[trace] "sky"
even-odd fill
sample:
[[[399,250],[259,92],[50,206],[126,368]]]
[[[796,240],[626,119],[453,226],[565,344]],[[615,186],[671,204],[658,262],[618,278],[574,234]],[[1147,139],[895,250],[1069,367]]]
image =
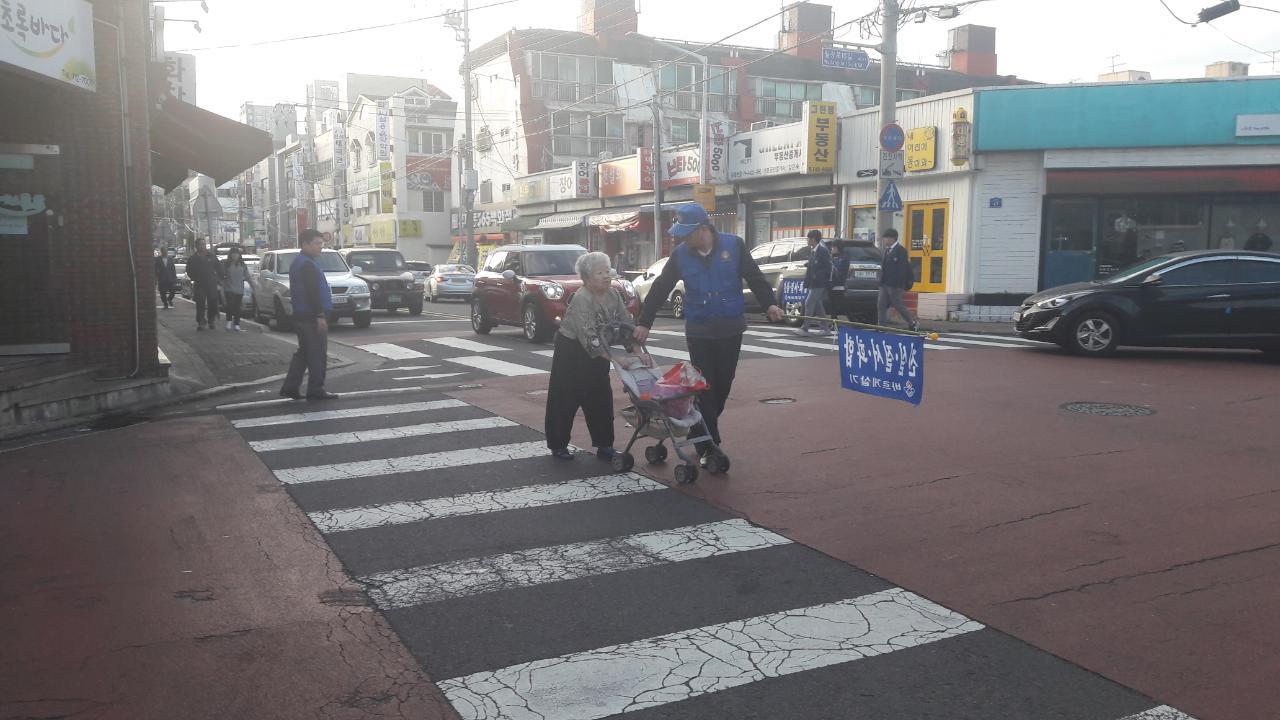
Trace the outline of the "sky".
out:
[[[235,119],[241,103],[303,102],[305,84],[312,79],[340,79],[348,72],[421,77],[460,98],[461,45],[441,18],[410,21],[460,8],[459,0],[208,0],[209,14],[202,13],[197,2],[166,4],[168,18],[198,19],[203,32],[198,35],[189,23],[166,23],[166,49],[192,52],[198,57],[197,105]],[[1206,64],[1225,59],[1250,63],[1252,76],[1280,74],[1267,52],[1280,51],[1280,0],[1248,0],[1277,12],[1245,8],[1210,25],[1191,27],[1175,19],[1193,20],[1200,9],[1219,0],[1165,0],[1172,13],[1157,0],[989,0],[969,7],[956,20],[907,24],[900,37],[900,58],[911,62],[938,63],[937,54],[945,49],[949,28],[969,23],[996,26],[999,72],[1048,83],[1088,82],[1112,68],[1150,71],[1155,79],[1202,77]],[[639,31],[660,37],[709,43],[780,11],[780,0],[734,0],[731,18],[719,10],[729,3],[709,0],[636,0],[640,8]],[[471,0],[473,46],[513,29],[532,27],[576,29],[581,6],[579,0],[516,0],[497,7],[481,8],[496,0]],[[774,18],[727,40],[731,44],[774,47],[782,19]],[[870,11],[877,0],[830,0],[838,24]],[[393,27],[298,41],[245,44],[393,22]],[[840,40],[859,42],[857,30],[850,27]],[[239,47],[198,50],[226,44]],[[922,6],[925,0],[904,0]]]

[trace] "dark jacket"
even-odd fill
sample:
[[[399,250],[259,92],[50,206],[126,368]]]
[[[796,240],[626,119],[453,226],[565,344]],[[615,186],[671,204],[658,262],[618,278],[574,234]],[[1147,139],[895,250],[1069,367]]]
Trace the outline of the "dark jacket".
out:
[[[332,310],[331,290],[326,277],[314,259],[300,252],[294,259],[289,270],[291,294],[291,301],[294,319],[300,321],[312,321],[317,318],[325,318]]]
[[[686,279],[679,266],[679,262],[673,254],[651,287],[640,312],[637,324],[646,327],[652,327],[658,311],[666,301],[678,282]],[[760,306],[766,308],[776,304],[774,292],[763,275],[754,259],[750,255],[741,237],[721,233],[720,241],[730,240],[737,244],[738,274],[751,290]],[[741,334],[746,328],[746,316],[731,318],[720,318],[705,324],[686,322],[686,335],[690,337],[711,338],[723,338]],[[711,256],[702,257],[695,253],[689,253],[698,261],[710,266],[712,260]]]
[[[186,268],[186,274],[194,284],[206,287],[214,287],[220,284],[220,270],[218,260],[211,254],[195,254],[189,258]]]
[[[154,262],[156,281],[160,289],[165,290],[176,289],[178,282],[176,266],[172,258],[165,256],[160,257],[156,257]]]
[[[885,252],[880,271],[879,284],[884,287],[897,288],[905,290],[910,290],[914,283],[914,277],[910,264],[909,255],[905,247],[900,244],[896,243]]]
[[[812,250],[807,265],[805,284],[808,289],[823,289],[830,285],[832,263],[831,252],[824,243],[820,242]]]
[[[832,253],[831,272],[831,287],[844,287],[846,282],[849,268],[849,261],[840,248],[835,248]]]

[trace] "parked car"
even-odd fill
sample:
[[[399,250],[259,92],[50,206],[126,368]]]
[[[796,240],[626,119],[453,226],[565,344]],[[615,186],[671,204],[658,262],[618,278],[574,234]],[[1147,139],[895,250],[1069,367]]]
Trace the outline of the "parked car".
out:
[[[292,325],[289,276],[289,269],[299,249],[271,251],[265,254],[257,271],[250,275],[251,292],[249,309],[252,317],[265,325],[274,318],[277,331],[288,331]],[[351,318],[357,328],[370,327],[372,314],[369,285],[351,273],[349,267],[337,251],[326,249],[317,260],[331,288],[333,311],[328,320],[334,324],[341,318]]]
[[[475,290],[471,303],[472,328],[477,334],[488,334],[496,325],[522,326],[526,339],[532,342],[544,342],[556,331],[573,295],[583,284],[575,269],[577,258],[588,251],[578,245],[513,245],[500,247],[491,252],[475,278]],[[616,278],[614,285],[621,293],[632,316],[638,315],[639,307],[635,290],[630,282]]]
[[[828,315],[844,316],[852,322],[876,322],[881,254],[872,241],[862,240],[849,240],[837,238],[831,241],[833,246],[838,243],[842,246],[842,253],[848,262],[845,280],[831,284],[826,303]],[[782,271],[776,292],[789,324],[799,324],[798,318],[803,312],[803,302],[783,303],[781,296],[782,280],[798,279],[805,280],[807,267],[786,269]]]
[[[423,285],[409,269],[403,256],[398,250],[386,248],[347,248],[338,251],[355,276],[363,280],[369,285],[371,296],[371,307],[394,313],[401,307],[406,307],[411,315],[421,315],[423,308]]]
[[[422,283],[424,287],[427,278],[430,274],[433,267],[431,263],[425,261],[413,260],[406,260],[405,264],[408,271],[414,275],[415,279]]]
[[[432,302],[447,298],[457,298],[465,301],[471,298],[474,288],[476,272],[473,268],[467,265],[455,264],[442,264],[436,266],[432,273],[426,279],[426,296]]]
[[[641,305],[646,299],[649,291],[653,284],[661,273],[669,258],[665,257],[660,259],[645,270],[632,282]],[[676,285],[663,305],[663,309],[670,309],[675,319],[684,319],[684,287],[682,279]]]
[[[1024,338],[1053,342],[1084,356],[1111,355],[1119,346],[1159,346],[1257,348],[1273,355],[1280,354],[1280,254],[1239,251],[1199,251],[1164,255],[1148,259],[1101,280],[1065,285],[1030,296],[1014,315],[1016,331]]]

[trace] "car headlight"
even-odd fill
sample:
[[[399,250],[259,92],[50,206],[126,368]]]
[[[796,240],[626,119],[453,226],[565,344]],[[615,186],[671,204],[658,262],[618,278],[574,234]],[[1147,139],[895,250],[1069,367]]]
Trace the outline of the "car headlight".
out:
[[[564,287],[557,283],[552,283],[544,283],[540,286],[543,296],[550,300],[559,300],[564,296],[565,292]]]
[[[632,282],[624,280],[622,284],[625,297],[631,299],[635,298],[637,294],[635,286]]]
[[[371,286],[373,290],[375,290],[379,289],[379,287],[378,283],[374,282]]]
[[[414,287],[414,283],[412,279],[411,279],[405,282],[405,288],[411,291]]]
[[[1072,294],[1066,294],[1046,299],[1036,303],[1036,307],[1043,309],[1057,309],[1067,304],[1081,295],[1079,292]]]

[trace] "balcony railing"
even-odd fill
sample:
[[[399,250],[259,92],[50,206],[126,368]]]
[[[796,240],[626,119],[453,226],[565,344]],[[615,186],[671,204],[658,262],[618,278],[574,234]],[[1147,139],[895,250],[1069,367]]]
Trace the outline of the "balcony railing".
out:
[[[608,153],[615,156],[623,155],[625,140],[618,138],[594,138],[563,136],[554,136],[552,149],[553,155],[586,158],[597,158],[602,153]]]
[[[541,98],[545,101],[560,102],[586,102],[610,105],[617,104],[617,92],[611,85],[541,80],[536,80],[533,86],[534,95]]]

